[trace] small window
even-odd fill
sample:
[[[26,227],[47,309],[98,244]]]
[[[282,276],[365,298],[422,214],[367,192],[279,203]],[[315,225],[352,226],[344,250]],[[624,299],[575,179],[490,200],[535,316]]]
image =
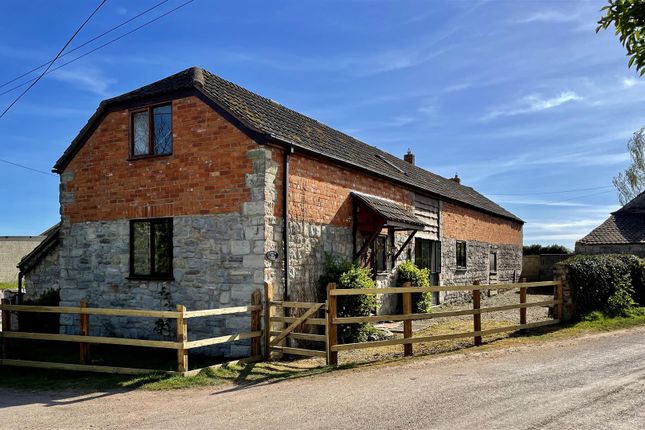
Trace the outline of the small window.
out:
[[[419,238],[415,238],[415,264],[420,268],[428,268],[433,275],[441,272],[441,243],[438,241]]]
[[[376,238],[375,243],[375,253],[374,251],[375,258],[376,272],[383,272],[387,271],[387,236],[381,235]]]
[[[173,256],[172,229],[173,226],[171,217],[162,219],[130,221],[130,277],[141,278],[172,279],[172,260]]]
[[[489,258],[489,267],[490,273],[496,273],[497,271],[497,252],[491,252]]]
[[[159,155],[167,155],[172,153],[172,105],[161,105],[163,106],[150,107],[144,110],[136,111],[131,114],[132,153],[132,157],[141,157]]]
[[[458,269],[466,269],[467,265],[467,253],[466,242],[462,241],[457,241],[456,246],[456,264]]]

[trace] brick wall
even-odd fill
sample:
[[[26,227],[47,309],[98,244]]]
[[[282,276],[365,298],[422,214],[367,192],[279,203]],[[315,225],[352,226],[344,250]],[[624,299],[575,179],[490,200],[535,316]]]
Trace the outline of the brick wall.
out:
[[[447,202],[443,202],[441,214],[442,220],[442,236],[459,240],[468,240],[498,244],[506,244],[520,246],[522,245],[522,224],[490,215],[468,208]]]
[[[242,203],[250,201],[250,190],[245,183],[245,178],[252,170],[252,162],[247,156],[247,151],[258,146],[250,138],[196,97],[188,97],[172,101],[173,126],[173,155],[129,161],[129,111],[125,110],[109,113],[67,167],[62,176],[61,196],[62,212],[71,222],[109,220],[128,218],[240,212]]]
[[[296,153],[290,158],[289,193],[289,208],[290,218],[320,224],[329,224],[337,226],[351,227],[352,221],[352,207],[349,195],[352,190],[377,196],[395,201],[405,206],[411,207],[413,196],[411,192],[398,185],[386,181],[367,174],[332,164],[325,160],[319,159]],[[276,206],[276,216],[282,216],[282,203],[280,194],[279,202]],[[278,190],[282,189],[282,172],[280,172]],[[281,159],[282,155],[275,155]]]

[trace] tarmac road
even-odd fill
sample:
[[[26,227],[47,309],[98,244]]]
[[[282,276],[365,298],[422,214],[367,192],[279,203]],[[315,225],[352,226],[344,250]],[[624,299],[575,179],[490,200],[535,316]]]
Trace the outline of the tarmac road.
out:
[[[10,429],[72,428],[76,429],[99,428],[120,429],[124,428],[169,429],[207,428],[235,430],[251,428],[274,429],[356,428],[517,429],[645,429],[645,327],[528,347],[482,353],[470,352],[447,357],[413,359],[390,365],[335,372],[325,375],[254,386],[228,386],[164,392],[137,391],[99,393],[81,396],[68,392],[30,392],[0,389],[0,427]]]

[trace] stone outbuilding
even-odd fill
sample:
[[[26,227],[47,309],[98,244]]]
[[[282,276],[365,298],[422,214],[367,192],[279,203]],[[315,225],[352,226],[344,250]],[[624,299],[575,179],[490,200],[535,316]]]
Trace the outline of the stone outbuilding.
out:
[[[645,191],[626,204],[620,209],[612,213],[608,219],[575,244],[575,253],[580,254],[632,254],[641,257],[645,257]]]
[[[53,247],[39,264],[52,265],[59,275],[61,305],[76,305],[86,299],[90,306],[165,309],[183,303],[189,310],[247,304],[253,291],[272,281],[277,298],[306,301],[317,301],[317,284],[327,255],[358,261],[371,268],[379,286],[394,285],[399,262],[409,259],[431,271],[433,285],[511,282],[519,280],[522,262],[522,220],[455,178],[447,179],[415,165],[412,153],[399,158],[196,67],[103,102],[53,168],[60,176],[61,225]],[[248,316],[225,318],[200,326],[191,322],[192,338],[248,330]],[[98,333],[148,337],[153,329],[150,322],[105,320],[91,327]],[[76,329],[71,319],[61,317],[61,330],[71,332]],[[224,354],[240,355],[245,345],[224,348]],[[38,281],[26,279],[25,284],[37,295]],[[436,296],[436,303],[450,298]]]

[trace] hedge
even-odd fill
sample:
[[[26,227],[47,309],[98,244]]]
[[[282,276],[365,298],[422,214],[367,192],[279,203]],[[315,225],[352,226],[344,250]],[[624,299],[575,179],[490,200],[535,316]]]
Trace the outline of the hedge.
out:
[[[644,285],[645,271],[645,261],[633,255],[578,255],[561,262],[568,270],[569,281],[571,285],[576,315],[581,316],[594,311],[602,311],[611,316],[623,315],[636,304],[645,304],[645,289]]]

